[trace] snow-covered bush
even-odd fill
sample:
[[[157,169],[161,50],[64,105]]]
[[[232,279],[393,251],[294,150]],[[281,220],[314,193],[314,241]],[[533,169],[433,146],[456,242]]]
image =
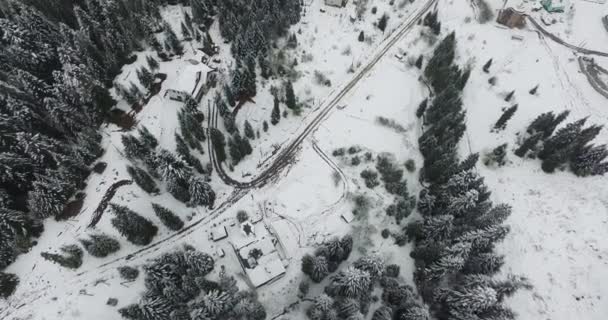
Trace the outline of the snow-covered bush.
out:
[[[130,281],[135,280],[138,276],[140,271],[136,268],[127,266],[122,266],[117,268],[120,276],[122,279]]]

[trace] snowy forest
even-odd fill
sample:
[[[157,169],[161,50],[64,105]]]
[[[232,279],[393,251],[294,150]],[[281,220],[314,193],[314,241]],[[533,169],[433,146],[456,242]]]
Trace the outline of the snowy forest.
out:
[[[249,320],[504,320],[548,318],[566,320],[574,313],[595,320],[606,288],[597,284],[605,279],[606,187],[608,151],[604,109],[592,105],[606,102],[597,87],[608,71],[599,66],[608,62],[608,53],[567,44],[587,42],[573,13],[551,12],[544,5],[521,0],[516,5],[498,0],[476,0],[464,5],[447,0],[0,0],[0,319]],[[511,27],[505,16],[522,18],[521,25]],[[541,25],[534,19],[556,18]]]
[[[109,93],[114,78],[125,63],[130,63],[132,53],[148,47],[155,49],[161,58],[181,54],[183,47],[175,34],[160,17],[159,8],[164,5],[181,3],[192,7],[192,16],[187,23],[198,27],[182,29],[184,37],[193,36],[209,47],[214,41],[204,32],[217,16],[222,34],[232,45],[232,52],[238,63],[231,84],[234,100],[245,99],[255,94],[255,71],[250,72],[257,62],[264,68],[271,39],[284,35],[287,27],[299,20],[300,1],[208,1],[88,0],[18,1],[0,1],[0,117],[2,132],[0,158],[0,270],[4,268],[35,243],[31,239],[43,231],[41,220],[50,217],[61,218],[69,201],[82,189],[98,158],[103,152],[98,129],[103,122],[111,121],[115,101]],[[197,123],[205,117],[196,109],[196,103],[191,100],[182,116],[182,135],[176,135],[179,157],[165,150],[155,150],[157,143],[144,126],[139,128],[139,139],[129,133],[123,136],[126,156],[136,164],[128,169],[134,181],[146,191],[153,193],[158,191],[153,178],[137,164],[138,159],[156,176],[168,182],[168,191],[178,199],[193,205],[213,206],[215,195],[207,183],[195,177],[188,178],[191,170],[209,174],[189,152],[187,142],[191,148],[206,138]],[[117,93],[133,105],[144,96],[136,86],[116,88]],[[151,72],[159,63],[152,58],[148,58],[149,71],[145,66],[138,74],[140,81],[149,86],[153,80]],[[127,233],[135,231],[124,225],[134,213],[117,216],[124,222],[116,226]],[[153,233],[145,240],[135,241],[143,245],[150,242]]]

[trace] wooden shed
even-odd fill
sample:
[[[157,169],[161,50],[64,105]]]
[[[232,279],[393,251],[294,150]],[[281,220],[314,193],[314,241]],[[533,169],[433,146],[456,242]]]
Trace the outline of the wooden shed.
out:
[[[504,25],[510,28],[517,28],[522,29],[526,23],[525,19],[526,17],[525,13],[517,11],[512,8],[506,8],[499,11],[497,18],[497,23]]]

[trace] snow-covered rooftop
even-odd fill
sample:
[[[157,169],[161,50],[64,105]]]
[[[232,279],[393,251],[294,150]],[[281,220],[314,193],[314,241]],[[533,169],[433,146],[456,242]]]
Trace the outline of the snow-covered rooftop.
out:
[[[167,89],[169,90],[182,91],[191,95],[194,95],[197,88],[206,83],[207,73],[213,70],[212,68],[201,62],[202,53],[198,52],[194,57],[195,58],[188,59],[186,63],[179,64],[175,70],[174,76],[168,78]]]
[[[258,264],[255,268],[251,269],[246,269],[246,272],[250,280],[255,287],[261,286],[285,274],[286,270],[277,252],[273,252],[258,259]]]

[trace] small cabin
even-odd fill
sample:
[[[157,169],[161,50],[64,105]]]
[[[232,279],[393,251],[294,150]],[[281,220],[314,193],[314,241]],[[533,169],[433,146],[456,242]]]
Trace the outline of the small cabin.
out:
[[[343,7],[346,5],[347,1],[348,0],[325,0],[325,4],[329,6],[339,7]]]
[[[226,238],[228,237],[228,234],[226,229],[225,226],[219,226],[213,230],[211,234],[212,236],[212,240],[216,242]]]

